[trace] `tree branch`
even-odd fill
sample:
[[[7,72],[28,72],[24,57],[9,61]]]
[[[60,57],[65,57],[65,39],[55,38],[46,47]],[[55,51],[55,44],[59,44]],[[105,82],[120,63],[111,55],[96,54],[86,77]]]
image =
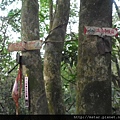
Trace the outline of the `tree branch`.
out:
[[[75,103],[75,99],[72,103],[72,105],[71,103],[69,107],[66,111],[66,112],[70,112],[69,111]]]
[[[119,19],[120,19],[120,11],[115,1],[116,0],[113,0],[113,2],[115,6]]]
[[[120,78],[120,69],[119,64],[116,56],[115,61],[115,62],[117,70],[118,75]]]
[[[76,83],[72,81],[67,79],[62,75],[61,76],[62,78],[70,83],[74,84],[75,86],[76,84]]]

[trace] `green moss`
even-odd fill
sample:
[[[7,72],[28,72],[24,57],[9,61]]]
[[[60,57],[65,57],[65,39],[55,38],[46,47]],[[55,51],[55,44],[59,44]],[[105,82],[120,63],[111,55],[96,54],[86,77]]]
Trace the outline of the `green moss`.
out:
[[[86,107],[85,108],[86,111],[85,114],[107,114],[111,113],[111,96],[110,98],[111,90],[107,88],[111,87],[110,86],[110,80],[109,82],[107,81],[93,81],[95,82],[90,82],[90,83],[86,85],[82,93],[83,102]]]
[[[52,103],[51,105],[52,101],[48,101],[48,106],[50,115],[51,114],[55,114],[54,108]]]

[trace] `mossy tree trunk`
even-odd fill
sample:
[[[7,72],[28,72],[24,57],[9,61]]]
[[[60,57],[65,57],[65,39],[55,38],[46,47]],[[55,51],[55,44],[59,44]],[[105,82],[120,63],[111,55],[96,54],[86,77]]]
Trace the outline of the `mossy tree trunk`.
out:
[[[46,89],[48,102],[49,106],[49,110],[51,114],[64,114],[65,112],[62,96],[63,94],[62,95],[61,77],[60,69],[61,67],[61,58],[64,42],[66,30],[66,27],[68,22],[69,14],[70,4],[70,0],[57,0],[55,14],[53,21],[51,25],[51,31],[47,39],[46,40],[45,50],[44,63],[44,78],[46,85]]]
[[[27,72],[29,78],[30,90],[30,113],[33,114],[47,114],[48,112],[48,108],[47,101],[46,97],[45,88],[43,77],[42,64],[40,54],[40,50],[36,50],[32,51],[27,51],[23,52],[23,58],[25,55],[25,66],[23,68],[24,72],[24,76]],[[39,9],[38,0],[22,0],[22,4],[21,21],[21,31],[22,41],[26,41],[39,40],[39,22],[38,11]]]
[[[112,0],[81,0],[80,4],[80,9],[79,38],[78,59],[77,74],[78,72],[77,80],[78,78],[77,85],[77,113],[80,114],[111,114],[111,39],[112,38],[108,37],[101,38],[97,36],[90,36],[84,35],[83,30],[84,32],[84,26],[108,27],[112,28]]]

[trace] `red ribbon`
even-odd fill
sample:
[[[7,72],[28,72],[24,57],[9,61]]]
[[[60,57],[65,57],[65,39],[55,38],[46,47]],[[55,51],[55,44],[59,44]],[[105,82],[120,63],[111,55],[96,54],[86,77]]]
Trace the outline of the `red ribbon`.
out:
[[[12,97],[15,103],[16,107],[16,115],[18,115],[19,101],[20,96],[21,98],[22,88],[22,65],[19,65],[19,67],[18,74],[14,83],[13,89],[12,92]],[[18,86],[19,84],[20,82],[20,86]],[[18,89],[19,89],[19,90],[18,91]]]

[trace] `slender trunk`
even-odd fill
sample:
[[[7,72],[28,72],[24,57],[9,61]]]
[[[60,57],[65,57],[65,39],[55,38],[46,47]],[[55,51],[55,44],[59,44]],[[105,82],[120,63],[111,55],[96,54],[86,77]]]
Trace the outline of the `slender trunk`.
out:
[[[49,110],[51,114],[63,114],[65,113],[63,101],[62,94],[61,76],[60,70],[61,66],[61,56],[64,43],[65,36],[67,23],[68,23],[69,14],[70,4],[70,0],[57,0],[57,5],[55,13],[55,16],[53,20],[52,29],[46,41],[45,51],[44,62],[44,77],[46,84],[46,89],[49,106]]]
[[[51,30],[53,22],[53,0],[49,0],[49,12],[50,24],[50,30]]]
[[[23,71],[24,69],[24,76],[27,72],[29,78],[30,90],[30,113],[33,114],[47,114],[48,112],[48,108],[47,101],[46,97],[45,88],[43,77],[42,68],[42,64],[40,54],[40,50],[36,50],[32,51],[27,51],[23,52],[23,57],[25,57],[25,61],[26,61]],[[22,0],[22,5],[21,22],[21,31],[22,41],[26,41],[39,40],[39,25],[38,8],[39,10],[38,0]]]
[[[95,36],[85,36],[83,32],[85,24],[86,26],[107,27],[112,27],[112,0],[81,0],[80,13],[79,34],[79,38],[78,59],[77,74],[78,72],[77,80],[78,78],[77,85],[77,113],[80,114],[111,114],[111,39],[110,37],[106,37],[102,38]]]

